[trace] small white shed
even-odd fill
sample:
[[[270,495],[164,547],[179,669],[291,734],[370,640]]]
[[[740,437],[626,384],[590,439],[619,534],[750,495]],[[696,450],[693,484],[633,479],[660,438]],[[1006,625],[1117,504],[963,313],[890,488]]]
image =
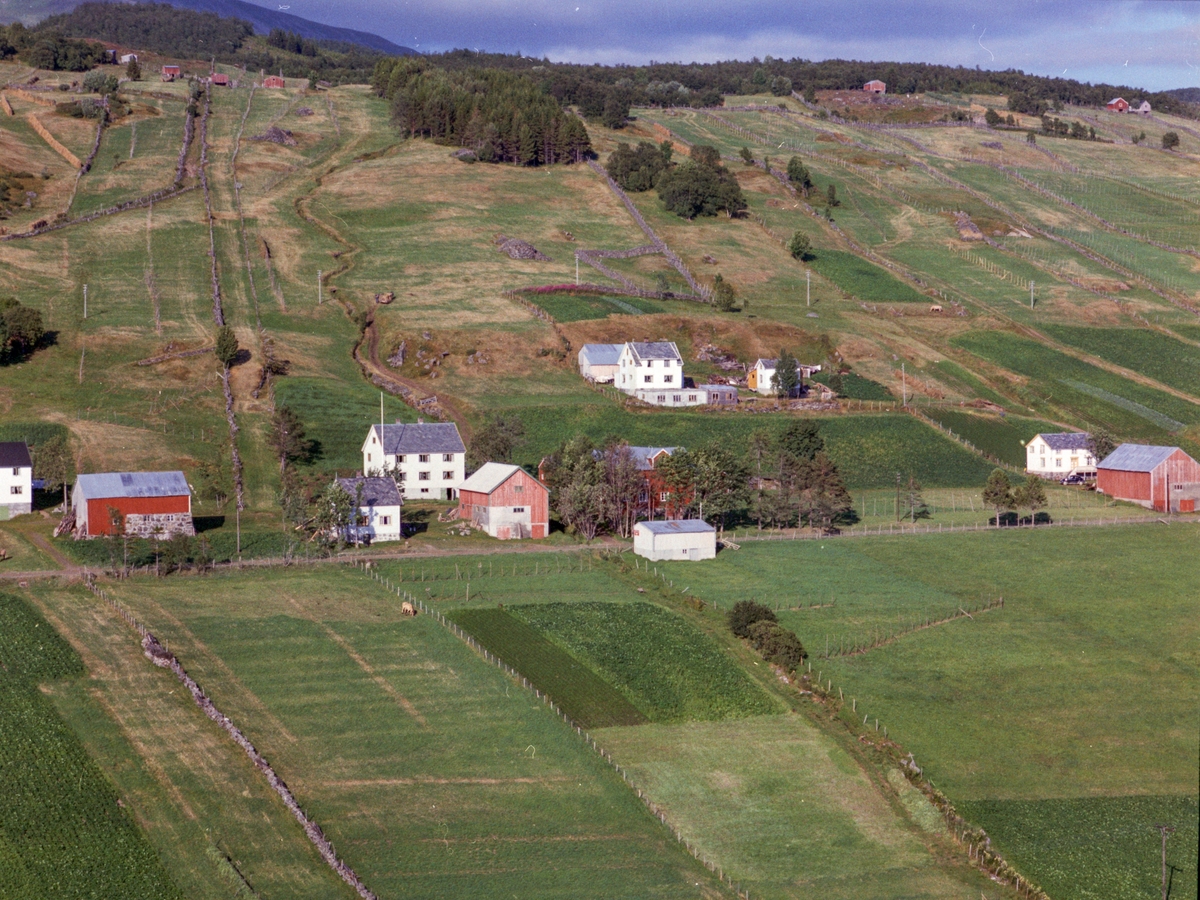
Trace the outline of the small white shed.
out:
[[[635,553],[650,560],[692,560],[713,559],[716,555],[716,528],[700,519],[638,522],[633,530]]]
[[[581,376],[596,383],[613,383],[617,374],[623,344],[584,344],[578,353],[579,368]]]

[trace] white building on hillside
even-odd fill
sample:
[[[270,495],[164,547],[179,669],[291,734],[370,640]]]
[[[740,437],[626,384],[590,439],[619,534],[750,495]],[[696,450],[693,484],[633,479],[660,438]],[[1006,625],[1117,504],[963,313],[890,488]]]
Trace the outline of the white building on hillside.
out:
[[[395,481],[390,477],[368,477],[358,476],[353,478],[339,478],[338,483],[348,493],[359,500],[358,506],[360,522],[347,528],[346,539],[353,543],[369,543],[402,540],[401,511],[403,501]]]
[[[761,395],[768,396],[774,396],[776,392],[775,378],[778,366],[778,360],[759,358],[749,371],[747,377],[747,387]],[[810,378],[815,373],[821,371],[822,365],[809,365],[797,364],[798,387],[802,383],[804,378]]]
[[[23,441],[15,442],[0,442],[0,521],[5,520],[17,515],[27,514],[32,511],[32,463],[27,444]]]
[[[1027,458],[1026,473],[1042,476],[1062,478],[1071,474],[1096,475],[1096,461],[1089,448],[1090,435],[1086,433],[1050,433],[1037,435],[1026,444]]]
[[[650,560],[692,560],[713,559],[716,555],[716,529],[701,519],[678,520],[639,522],[633,528],[634,552]]]
[[[679,392],[684,386],[682,358],[675,342],[629,342],[624,345],[619,356],[617,378],[615,385],[627,394],[638,396],[640,391],[655,396],[669,392]],[[676,405],[687,405],[681,401]]]
[[[580,373],[582,377],[596,383],[613,383],[618,373],[619,360],[624,344],[585,344],[580,350],[578,356]]]
[[[362,446],[364,475],[393,475],[405,499],[452,500],[465,478],[465,446],[454,423],[426,423],[419,419],[417,423],[372,426]]]

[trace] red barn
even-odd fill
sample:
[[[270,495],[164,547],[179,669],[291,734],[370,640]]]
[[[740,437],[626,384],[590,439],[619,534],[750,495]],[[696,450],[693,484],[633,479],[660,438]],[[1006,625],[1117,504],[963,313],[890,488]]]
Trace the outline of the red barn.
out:
[[[75,522],[74,528],[76,537],[89,537],[112,534],[123,525],[123,533],[144,537],[160,536],[166,538],[181,534],[194,535],[190,489],[182,471],[167,472],[107,473],[79,475],[72,494],[72,512]]]
[[[161,77],[163,81],[170,82],[181,76],[181,67],[177,65],[163,65],[161,71]]]
[[[865,83],[862,91],[871,93],[882,94],[886,93],[886,83],[876,78]]]
[[[223,73],[212,73],[210,80],[214,86],[229,86],[230,81],[229,76]]]
[[[1108,102],[1106,105],[1107,110],[1123,113],[1128,112],[1130,105],[1124,98],[1116,97]]]
[[[1200,464],[1179,448],[1128,444],[1123,444],[1097,465],[1097,491],[1116,499],[1129,501],[1162,512],[1195,512],[1200,496]]]
[[[459,517],[486,531],[489,535],[502,540],[521,538],[545,538],[549,530],[549,488],[517,466],[488,462],[462,483],[459,489]]]
[[[266,76],[263,80],[262,86],[265,88],[272,88],[281,89],[286,87],[285,80],[279,76],[271,75],[273,76]]]

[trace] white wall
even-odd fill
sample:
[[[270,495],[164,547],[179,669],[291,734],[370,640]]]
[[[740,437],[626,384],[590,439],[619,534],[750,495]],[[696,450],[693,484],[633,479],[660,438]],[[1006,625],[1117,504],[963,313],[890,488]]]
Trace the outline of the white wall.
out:
[[[465,453],[454,453],[450,454],[430,453],[426,461],[422,461],[421,454],[405,454],[400,457],[396,481],[404,499],[447,499],[447,489],[456,492],[465,479]],[[378,441],[377,433],[373,428],[362,447],[363,463],[363,474],[390,472],[397,467],[397,455],[391,454],[385,455]],[[420,478],[422,473],[428,475],[425,479]]]
[[[367,518],[366,523],[357,527],[360,540],[369,538],[373,542],[397,541],[402,539],[401,524],[401,506],[383,506],[377,507],[365,506],[360,508],[360,514]],[[385,524],[384,518],[389,519]]]
[[[630,348],[626,346],[623,350],[619,359],[616,386],[631,395],[640,390],[680,389],[684,380],[682,361],[677,359],[635,360]]]
[[[645,527],[634,526],[634,552],[643,557],[655,561],[713,559],[716,555],[716,532],[655,534]]]
[[[634,393],[637,400],[656,406],[681,407],[704,405],[708,403],[708,392],[699,388],[683,389],[677,388],[673,390],[664,388],[656,390],[640,389]]]
[[[1074,470],[1091,471],[1095,469],[1096,462],[1093,456],[1086,450],[1054,451],[1039,436],[1030,441],[1027,446],[1027,459],[1026,472],[1033,474],[1064,477]]]
[[[30,467],[2,467],[0,471],[0,519],[31,512],[32,504],[32,475]]]

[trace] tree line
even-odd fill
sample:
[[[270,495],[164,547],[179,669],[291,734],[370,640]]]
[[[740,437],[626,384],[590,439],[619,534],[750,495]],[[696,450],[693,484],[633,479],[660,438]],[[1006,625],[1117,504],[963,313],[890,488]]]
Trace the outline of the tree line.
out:
[[[380,60],[374,70],[371,83],[376,93],[390,102],[394,126],[412,137],[424,136],[444,144],[470,150],[474,158],[486,162],[505,162],[528,166],[578,162],[593,155],[590,140],[583,122],[563,109],[558,100],[543,91],[536,82],[526,76],[499,70],[474,69],[451,71],[435,67],[423,58],[407,57]]]
[[[690,158],[681,164],[674,163],[672,144],[667,140],[660,145],[642,141],[634,149],[622,142],[605,163],[609,175],[625,190],[635,192],[657,189],[659,198],[667,209],[684,218],[691,219],[697,216],[714,216],[722,210],[732,217],[746,208],[747,204],[735,175],[722,164],[718,149],[707,145],[692,146]]]

